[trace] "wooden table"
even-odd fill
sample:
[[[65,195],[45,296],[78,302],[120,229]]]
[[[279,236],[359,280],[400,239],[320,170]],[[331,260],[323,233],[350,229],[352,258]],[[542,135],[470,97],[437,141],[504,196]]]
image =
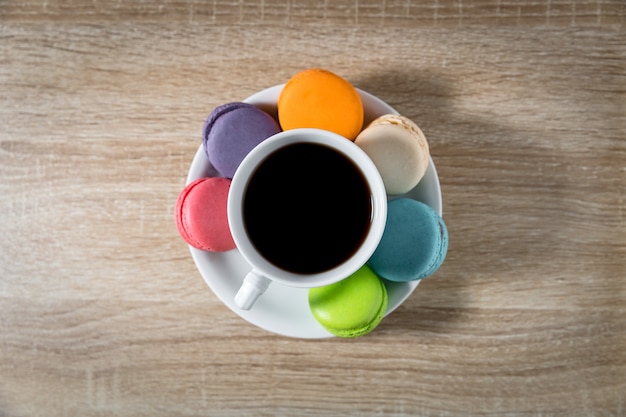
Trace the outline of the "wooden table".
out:
[[[0,1],[0,416],[417,416],[626,416],[626,56],[625,3],[621,0],[531,2],[522,0],[348,1],[162,1],[122,2]],[[447,262],[371,334],[358,339],[301,340],[275,335],[247,323],[222,304],[204,283],[175,227],[172,210],[199,142],[203,119],[216,105],[242,99],[260,89],[283,82],[303,68],[328,68],[381,98],[418,123],[428,136],[444,194],[444,217],[451,233]]]

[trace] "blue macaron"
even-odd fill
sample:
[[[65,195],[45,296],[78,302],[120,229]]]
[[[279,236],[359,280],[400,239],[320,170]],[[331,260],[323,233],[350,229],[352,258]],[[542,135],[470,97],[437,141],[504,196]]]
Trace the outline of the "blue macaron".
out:
[[[384,279],[397,282],[404,282],[422,279],[431,275],[440,267],[446,257],[448,245],[448,235],[447,228],[442,218],[429,206],[421,202],[407,198],[399,198],[389,202],[388,207],[386,227],[379,245],[368,262],[373,271]]]

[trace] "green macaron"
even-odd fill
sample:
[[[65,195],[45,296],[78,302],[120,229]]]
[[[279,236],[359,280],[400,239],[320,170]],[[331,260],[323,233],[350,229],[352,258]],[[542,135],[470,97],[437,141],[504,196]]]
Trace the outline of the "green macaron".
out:
[[[387,290],[381,279],[365,264],[353,274],[341,281],[326,286],[309,289],[308,297],[310,310],[315,318],[328,332],[339,337],[352,338],[364,335],[376,328],[383,318],[387,308],[388,300]]]

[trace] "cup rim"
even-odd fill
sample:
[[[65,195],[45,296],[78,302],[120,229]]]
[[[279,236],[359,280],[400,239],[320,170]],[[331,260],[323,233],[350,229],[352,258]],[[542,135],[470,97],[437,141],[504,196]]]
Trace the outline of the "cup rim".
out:
[[[367,262],[380,242],[386,224],[387,198],[382,179],[374,164],[366,153],[349,139],[329,131],[311,128],[300,128],[280,132],[263,141],[248,153],[233,176],[228,197],[227,210],[228,221],[234,241],[240,253],[253,269],[274,281],[293,287],[316,287],[330,284],[346,278]],[[301,274],[281,269],[264,258],[256,249],[247,237],[246,229],[243,222],[242,207],[244,192],[251,175],[265,158],[276,150],[294,143],[312,143],[326,145],[338,151],[348,158],[360,169],[368,184],[372,194],[372,221],[367,237],[352,257],[331,269],[316,274]]]

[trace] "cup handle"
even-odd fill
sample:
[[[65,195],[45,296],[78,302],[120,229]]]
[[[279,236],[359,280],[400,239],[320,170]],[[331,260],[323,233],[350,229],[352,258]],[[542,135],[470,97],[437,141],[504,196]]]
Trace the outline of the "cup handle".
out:
[[[249,310],[253,305],[259,296],[263,294],[270,284],[271,280],[262,275],[253,269],[246,276],[240,288],[235,296],[235,304],[240,308],[244,310]]]

